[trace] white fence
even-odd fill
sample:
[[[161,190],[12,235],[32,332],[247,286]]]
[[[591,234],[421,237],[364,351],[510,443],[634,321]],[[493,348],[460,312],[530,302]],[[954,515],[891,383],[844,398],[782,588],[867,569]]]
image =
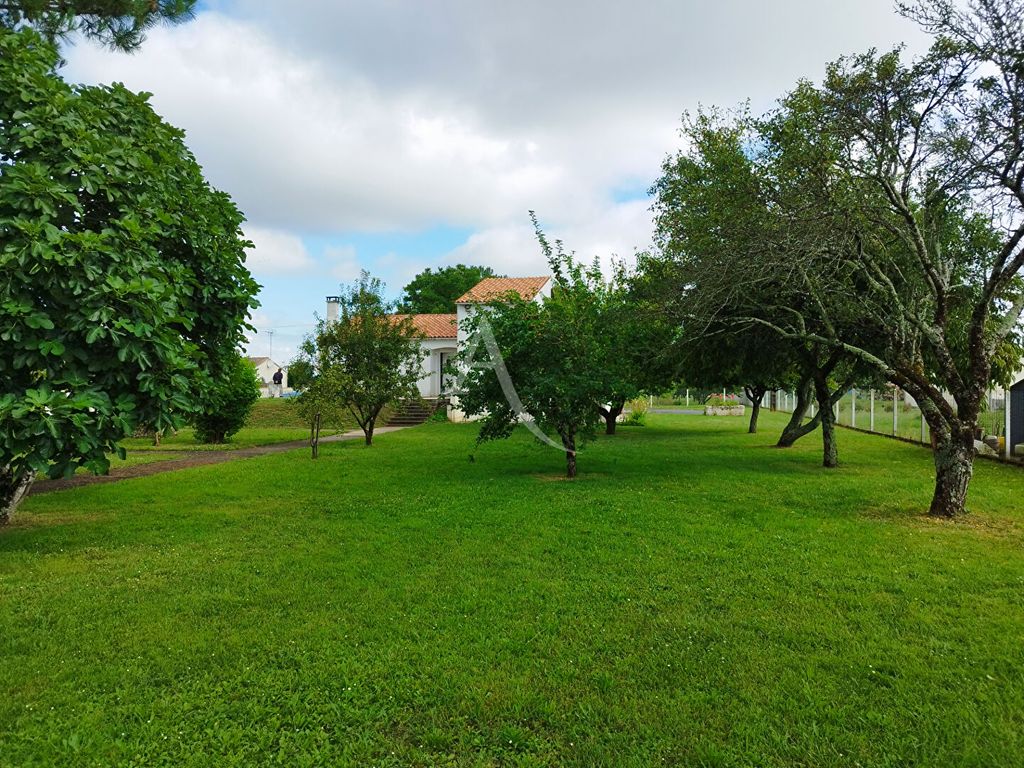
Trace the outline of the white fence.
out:
[[[913,398],[898,389],[889,388],[882,390],[850,390],[834,406],[837,424],[843,426],[926,445],[931,445],[930,430]],[[978,422],[976,437],[979,453],[1005,459],[1019,460],[1024,457],[1024,445],[1010,446],[1005,436],[1009,433],[1010,418],[1007,393],[1000,391],[990,393]],[[796,397],[794,392],[778,391],[774,393],[777,410],[791,413],[795,409]],[[764,407],[770,405],[772,393],[768,393],[762,402]],[[816,413],[816,404],[812,404],[808,416],[813,417]]]

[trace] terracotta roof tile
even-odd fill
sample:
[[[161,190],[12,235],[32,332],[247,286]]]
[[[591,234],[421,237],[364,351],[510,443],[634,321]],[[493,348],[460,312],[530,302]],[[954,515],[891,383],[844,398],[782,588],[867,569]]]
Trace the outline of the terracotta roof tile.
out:
[[[542,277],[508,278],[485,278],[462,296],[457,299],[455,303],[483,303],[506,295],[510,293],[516,293],[525,300],[532,300],[549,281],[551,277]]]
[[[397,314],[391,316],[397,320],[405,318],[410,318],[413,324],[426,338],[455,339],[457,335],[457,316],[453,314]]]

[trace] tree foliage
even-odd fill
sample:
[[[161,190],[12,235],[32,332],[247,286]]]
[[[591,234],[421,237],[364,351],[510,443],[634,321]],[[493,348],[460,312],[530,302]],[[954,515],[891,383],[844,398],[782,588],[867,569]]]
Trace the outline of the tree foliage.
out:
[[[308,387],[315,377],[315,371],[313,362],[300,355],[293,359],[287,366],[288,379],[288,383],[291,388],[297,391],[301,391]]]
[[[436,269],[428,268],[417,275],[404,289],[401,301],[401,312],[413,314],[421,313],[434,314],[454,313],[456,300],[485,278],[495,276],[493,270],[489,267],[458,264]]]
[[[744,386],[756,403],[768,389],[792,385],[800,395],[791,421],[777,443],[786,448],[821,425],[824,467],[838,467],[838,450],[830,405],[848,389],[855,368],[852,356],[817,339],[779,334],[770,325],[777,317],[798,315],[805,326],[819,331],[828,323],[813,295],[808,293],[789,252],[789,227],[778,211],[792,200],[779,194],[759,155],[750,149],[764,143],[757,123],[744,113],[729,117],[713,111],[700,114],[683,125],[689,148],[666,161],[661,179],[654,185],[657,237],[675,295],[666,303],[667,311],[676,314],[684,329],[679,346],[686,381],[701,386]],[[812,400],[818,403],[818,416],[806,424],[804,418]],[[750,431],[755,431],[759,408],[752,408]],[[823,281],[840,279],[831,273],[820,276]]]
[[[385,407],[406,398],[418,397],[417,382],[420,378],[423,355],[420,344],[421,336],[408,317],[391,314],[392,306],[384,297],[384,284],[364,271],[359,280],[341,292],[337,322],[319,322],[317,330],[302,343],[302,354],[313,363],[317,374],[334,393],[333,397],[347,408],[364,433],[366,445],[371,445],[377,418]],[[317,389],[319,398],[331,396]]]
[[[597,409],[605,421],[605,434],[614,434],[616,422],[627,403],[643,394],[657,394],[671,385],[678,376],[678,362],[672,354],[673,345],[677,338],[679,325],[672,316],[664,312],[648,282],[649,277],[641,268],[630,270],[622,262],[614,265],[612,278],[606,285],[600,282],[600,272],[595,277],[596,283],[593,287],[598,303],[600,338],[604,351],[603,368],[607,389]],[[647,254],[638,254],[638,264],[643,265],[649,260]]]
[[[176,24],[191,20],[197,0],[0,0],[0,25],[9,29],[29,26],[35,29],[51,42],[56,42],[78,33],[116,50],[133,51],[144,42],[146,30],[160,23]]]
[[[202,400],[218,360],[243,342],[242,333],[258,287],[244,266],[246,242],[239,231],[243,218],[228,196],[209,187],[178,130],[161,121],[145,97],[121,87],[70,87],[55,73],[57,50],[31,30],[0,32],[0,300],[0,466],[7,481],[0,483],[0,509],[38,472],[65,476],[80,466],[104,473],[120,439],[141,424],[159,430],[174,426]]]

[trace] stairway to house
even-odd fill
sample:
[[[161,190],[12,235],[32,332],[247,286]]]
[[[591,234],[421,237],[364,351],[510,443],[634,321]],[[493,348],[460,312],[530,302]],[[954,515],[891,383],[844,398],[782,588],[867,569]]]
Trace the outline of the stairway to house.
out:
[[[433,398],[420,400],[406,400],[401,402],[391,414],[386,422],[386,426],[412,426],[422,424],[437,410],[447,406],[447,401],[440,398]]]

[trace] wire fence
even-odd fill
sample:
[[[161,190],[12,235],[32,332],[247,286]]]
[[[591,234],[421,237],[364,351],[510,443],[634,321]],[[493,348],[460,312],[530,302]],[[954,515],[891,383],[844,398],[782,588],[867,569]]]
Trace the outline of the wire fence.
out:
[[[884,390],[850,390],[833,406],[838,425],[925,445],[932,445],[930,430],[916,402],[907,394],[897,389],[892,388]],[[1006,427],[1004,395],[992,392],[987,398],[977,426],[976,443],[979,453],[995,457],[1005,458]],[[773,397],[778,410],[789,413],[795,411],[796,397],[792,392],[779,391],[765,395],[762,406],[769,406]],[[807,415],[811,419],[816,413],[817,405],[813,403]]]

